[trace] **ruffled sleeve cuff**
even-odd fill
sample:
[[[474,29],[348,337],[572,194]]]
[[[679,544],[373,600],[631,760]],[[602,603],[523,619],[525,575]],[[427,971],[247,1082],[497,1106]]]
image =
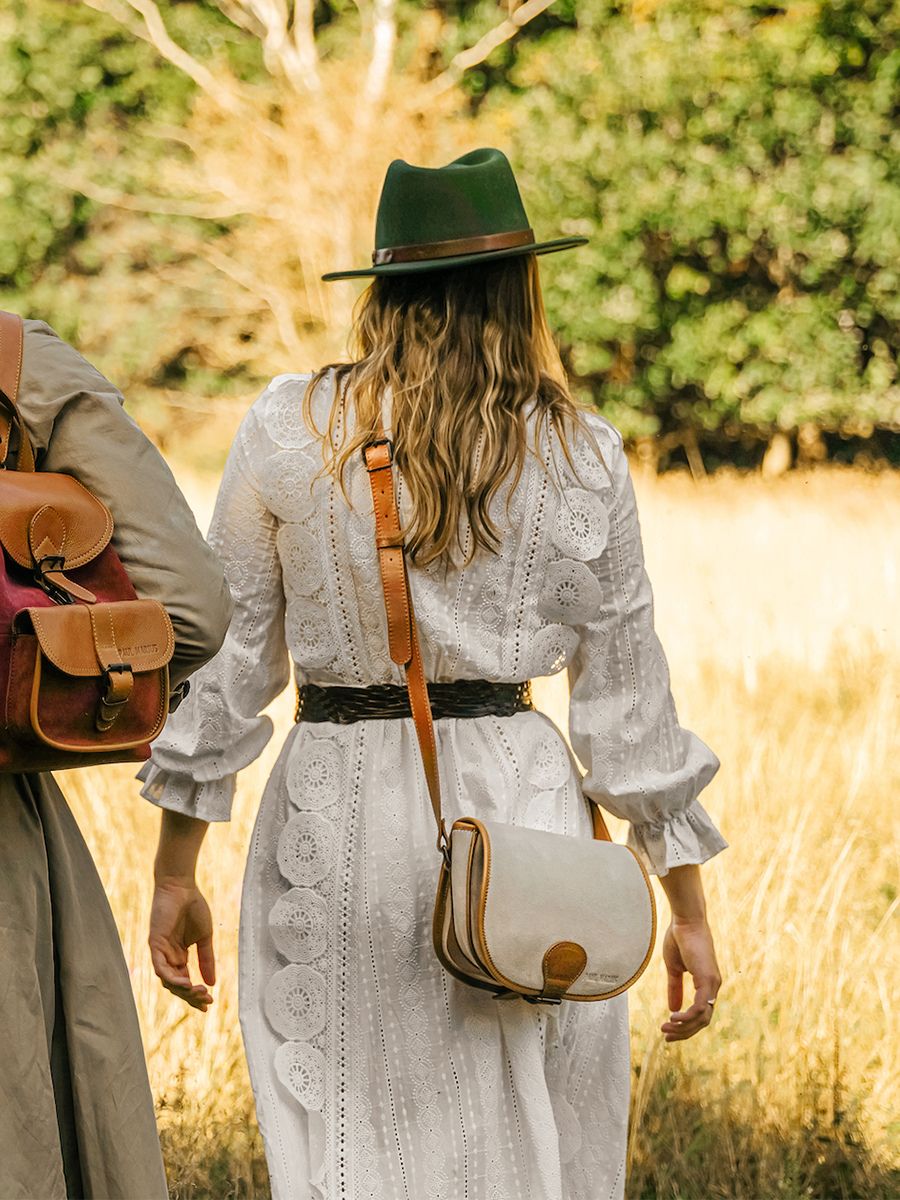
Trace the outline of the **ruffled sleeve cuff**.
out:
[[[211,781],[197,781],[189,777],[170,773],[149,760],[139,771],[137,777],[144,785],[141,790],[142,796],[159,807],[208,822],[223,822],[229,820],[235,789],[235,776]]]
[[[693,864],[702,864],[726,848],[728,844],[722,836],[699,801],[694,800],[684,809],[659,821],[630,824],[627,845],[635,851],[649,873],[664,876],[674,867]]]

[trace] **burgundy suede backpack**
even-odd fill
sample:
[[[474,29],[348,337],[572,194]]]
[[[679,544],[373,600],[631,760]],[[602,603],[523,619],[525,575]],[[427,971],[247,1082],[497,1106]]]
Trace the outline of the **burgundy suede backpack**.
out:
[[[169,703],[168,665],[174,649],[174,635],[169,616],[157,601],[139,600],[111,541],[114,520],[106,506],[70,475],[36,471],[32,446],[16,405],[23,350],[23,325],[19,316],[0,313],[0,709],[0,772],[32,772],[113,762],[142,761],[149,757],[150,742],[163,730]]]

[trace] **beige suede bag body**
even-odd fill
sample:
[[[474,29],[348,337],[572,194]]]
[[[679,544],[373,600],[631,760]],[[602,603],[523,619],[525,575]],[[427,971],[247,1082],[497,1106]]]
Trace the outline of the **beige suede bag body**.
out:
[[[455,820],[448,834],[442,814],[439,773],[431,709],[411,597],[393,475],[393,454],[390,440],[381,437],[366,446],[364,456],[372,490],[378,551],[392,660],[405,668],[408,695],[438,833],[437,846],[442,856],[433,926],[434,950],[445,969],[457,979],[502,998],[519,996],[533,1003],[606,1000],[630,987],[645,970],[655,942],[656,916],[652,889],[644,867],[630,848],[612,841],[599,807],[590,802],[594,838],[580,838],[470,817]]]

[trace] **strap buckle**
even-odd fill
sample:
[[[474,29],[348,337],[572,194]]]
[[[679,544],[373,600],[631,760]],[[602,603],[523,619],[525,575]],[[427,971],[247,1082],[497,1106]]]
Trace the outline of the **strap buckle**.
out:
[[[367,471],[371,472],[384,469],[392,466],[394,459],[394,449],[392,440],[387,437],[381,437],[366,443],[362,448],[362,455]],[[388,462],[374,466],[370,465],[369,456],[369,451],[382,446],[387,447],[388,453]]]
[[[65,566],[65,557],[60,555],[48,555],[35,564],[34,577],[37,584],[56,604],[65,605],[74,603],[74,597],[47,577],[50,572],[61,574]]]
[[[96,730],[106,733],[115,723],[120,713],[131,697],[134,686],[134,677],[131,663],[115,662],[106,665],[102,676],[105,682],[105,691],[99,703],[95,719]]]
[[[115,708],[122,706],[128,702],[133,684],[133,671],[130,663],[118,662],[109,664],[104,668],[103,676],[106,686],[106,692],[102,702],[108,707]]]
[[[35,570],[37,577],[43,579],[49,571],[60,572],[65,569],[65,557],[62,555],[46,555],[37,562],[35,566]]]

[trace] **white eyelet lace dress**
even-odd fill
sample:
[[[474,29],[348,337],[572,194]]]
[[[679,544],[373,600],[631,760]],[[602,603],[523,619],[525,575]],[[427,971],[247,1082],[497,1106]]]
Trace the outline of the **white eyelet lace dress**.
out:
[[[300,723],[289,733],[261,801],[245,875],[240,932],[241,1021],[275,1200],[615,1200],[623,1195],[630,1076],[626,998],[548,1009],[470,989],[444,974],[432,950],[430,926],[438,864],[432,818],[411,720],[367,720],[352,725]],[[463,572],[438,567],[410,572],[428,678],[520,681],[569,668],[572,684],[571,741],[587,772],[584,782],[558,729],[542,714],[439,720],[436,729],[448,821],[465,814],[590,837],[582,790],[631,823],[629,841],[651,871],[704,861],[726,845],[696,798],[719,766],[715,755],[677,720],[664,656],[657,640],[631,482],[620,436],[604,419],[589,417],[603,459],[585,437],[576,442],[573,471],[557,446],[549,472],[531,455],[511,497],[505,487],[493,511],[505,534],[501,554],[480,557]],[[349,503],[321,470],[321,452],[300,414],[308,376],[284,374],[273,381],[248,413],[229,456],[210,536],[224,563],[237,606],[227,641],[168,725],[143,773],[145,797],[164,807],[211,821],[228,820],[236,772],[258,756],[273,730],[261,711],[287,684],[292,659],[297,683],[360,685],[404,682],[388,655],[368,480],[361,460],[348,469]],[[330,396],[323,385],[315,421],[323,428]]]

